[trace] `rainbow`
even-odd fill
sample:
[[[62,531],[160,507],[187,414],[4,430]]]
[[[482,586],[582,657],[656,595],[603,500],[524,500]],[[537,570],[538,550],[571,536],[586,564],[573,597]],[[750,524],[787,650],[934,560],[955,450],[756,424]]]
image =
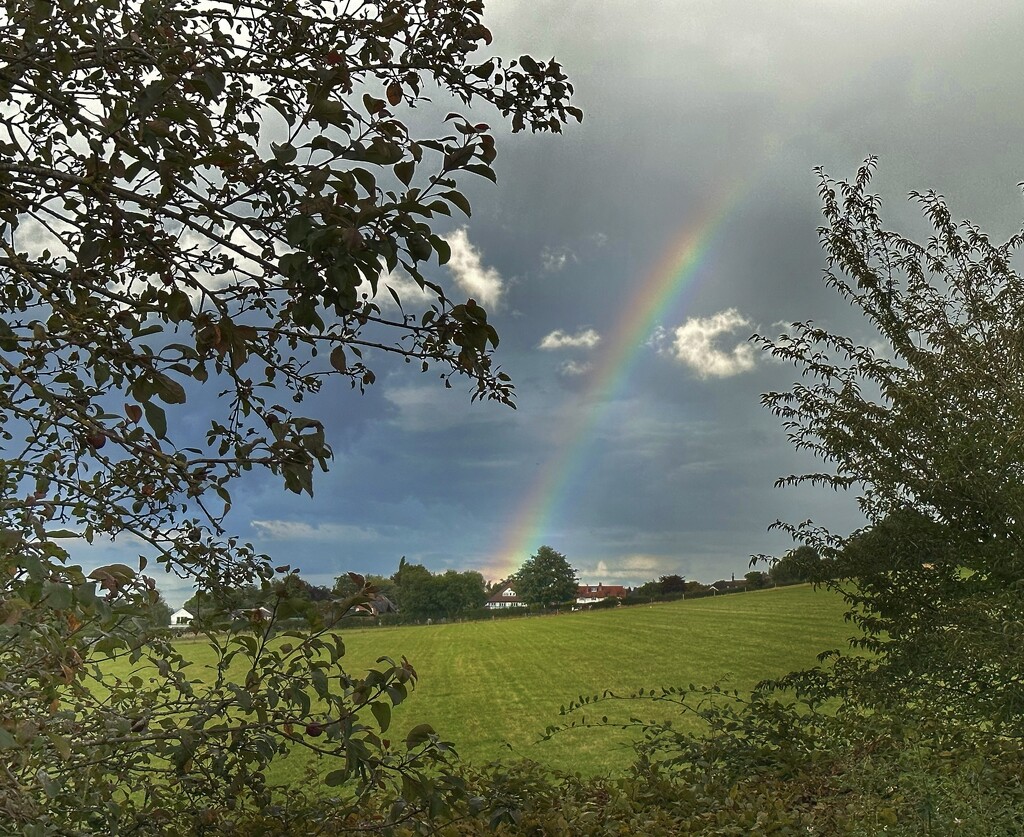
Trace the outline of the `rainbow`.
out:
[[[685,297],[694,293],[699,284],[698,279],[708,272],[702,270],[714,248],[724,221],[731,213],[742,193],[736,184],[711,203],[697,220],[684,226],[640,284],[636,295],[614,328],[611,338],[606,340],[581,401],[586,407],[564,426],[559,451],[544,464],[506,528],[498,549],[486,563],[486,575],[497,580],[508,577],[541,545],[550,541],[549,533],[584,464],[595,429],[619,392],[625,389],[644,348],[664,315],[687,301]]]

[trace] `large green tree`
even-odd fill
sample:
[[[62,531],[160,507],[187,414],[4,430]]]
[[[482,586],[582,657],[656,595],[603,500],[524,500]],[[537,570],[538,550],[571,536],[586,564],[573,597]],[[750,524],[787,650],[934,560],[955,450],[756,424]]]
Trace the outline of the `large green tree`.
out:
[[[826,569],[821,563],[820,557],[814,549],[805,544],[788,552],[780,558],[772,562],[768,574],[773,583],[782,585],[799,583],[827,577]]]
[[[461,572],[452,570],[437,574],[432,573],[422,565],[407,563],[403,557],[397,571],[392,578],[395,585],[394,593],[401,613],[416,619],[451,618],[462,616],[482,607],[486,601],[485,584],[482,574],[472,571]]]
[[[434,577],[438,588],[438,598],[444,617],[454,618],[467,614],[483,607],[487,600],[484,577],[478,572],[449,570]]]
[[[265,590],[275,564],[228,532],[233,480],[255,467],[276,474],[288,491],[312,493],[314,472],[328,467],[332,451],[312,399],[332,377],[360,389],[375,382],[374,366],[387,355],[469,382],[473,397],[512,403],[510,380],[491,363],[498,339],[479,301],[457,296],[439,269],[450,255],[438,221],[471,208],[460,188],[467,178],[494,179],[495,141],[482,116],[496,111],[517,129],[555,130],[580,112],[568,104],[572,89],[557,62],[493,56],[480,0],[389,0],[336,5],[318,0],[61,0],[0,6],[0,443],[0,788],[4,823],[48,833],[126,833],[158,824],[170,833],[194,833],[269,799],[265,766],[293,745],[342,758],[328,780],[374,787],[441,754],[436,738],[420,733],[398,747],[379,736],[415,674],[409,664],[389,661],[363,679],[343,672],[341,639],[321,632],[273,644],[274,624],[252,627],[246,635],[210,632],[220,666],[208,683],[196,683],[172,645],[137,638],[153,593],[135,568],[118,563],[85,573],[75,546],[113,539],[140,544],[139,556],[195,582],[206,600],[220,603],[203,624],[213,629],[236,588],[252,583]],[[431,121],[427,95],[473,111]],[[399,275],[426,295],[401,299]]]
[[[686,582],[684,578],[678,574],[662,575],[658,581],[659,587],[659,591],[663,594],[681,593],[686,591]]]
[[[821,560],[809,566],[851,602],[851,618],[864,630],[860,641],[877,655],[840,660],[838,671],[851,674],[845,681],[857,699],[924,708],[931,714],[978,731],[1024,733],[1024,621],[1024,432],[1024,282],[1013,264],[1024,234],[997,244],[972,223],[955,221],[942,198],[934,193],[913,194],[934,230],[922,244],[885,228],[880,215],[881,200],[868,189],[875,161],[869,160],[851,183],[820,177],[825,223],[819,234],[828,259],[827,283],[863,314],[869,331],[853,339],[812,323],[796,323],[788,334],[760,341],[776,358],[795,364],[803,378],[789,390],[765,394],[763,403],[782,420],[796,447],[816,454],[828,467],[821,471],[782,479],[781,484],[809,484],[854,491],[868,524],[846,537],[809,522],[777,525],[817,552]]]
[[[525,561],[512,579],[518,597],[529,604],[546,606],[566,602],[576,598],[578,590],[578,581],[576,571],[570,564],[566,557],[549,546],[541,546],[535,554]]]

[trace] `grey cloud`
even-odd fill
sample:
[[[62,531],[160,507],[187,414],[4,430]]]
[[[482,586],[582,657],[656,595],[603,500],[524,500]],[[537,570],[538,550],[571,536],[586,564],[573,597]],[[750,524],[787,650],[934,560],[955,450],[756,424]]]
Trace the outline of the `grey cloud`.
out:
[[[334,523],[313,523],[291,520],[252,520],[251,525],[261,536],[269,540],[337,541],[357,541],[361,542],[377,540],[378,535],[374,530],[364,527]]]

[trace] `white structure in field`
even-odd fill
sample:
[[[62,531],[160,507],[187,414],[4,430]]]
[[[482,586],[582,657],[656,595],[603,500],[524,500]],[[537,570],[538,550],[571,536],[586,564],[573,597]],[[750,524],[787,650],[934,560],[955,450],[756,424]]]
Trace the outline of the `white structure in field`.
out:
[[[183,608],[174,612],[171,616],[171,627],[185,627],[190,626],[194,618],[193,614]]]

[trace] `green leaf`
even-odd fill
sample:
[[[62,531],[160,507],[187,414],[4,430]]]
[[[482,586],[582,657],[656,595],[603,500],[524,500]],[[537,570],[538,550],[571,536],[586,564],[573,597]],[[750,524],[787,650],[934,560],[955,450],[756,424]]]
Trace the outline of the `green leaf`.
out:
[[[169,377],[158,372],[153,374],[153,379],[156,386],[156,395],[167,404],[178,404],[185,403],[186,399],[185,391],[181,384]]]
[[[497,182],[496,175],[492,168],[488,165],[476,164],[462,166],[463,170],[476,174],[489,180],[496,183]]]
[[[311,672],[311,679],[313,687],[319,696],[326,699],[329,693],[329,687],[327,678],[323,670],[315,667]]]
[[[55,610],[66,610],[72,606],[74,599],[74,595],[73,590],[68,586],[57,582],[47,581],[43,583],[42,592],[46,605]]]
[[[67,761],[72,756],[72,750],[69,742],[67,738],[55,733],[49,733],[48,737],[61,759]]]
[[[422,723],[413,728],[408,734],[406,738],[406,745],[407,749],[412,749],[428,741],[430,737],[436,734],[432,726],[426,723]]]
[[[57,49],[55,52],[55,64],[59,73],[66,76],[70,75],[74,71],[75,59],[70,50],[66,49]]]
[[[17,336],[6,320],[0,319],[0,350],[7,352],[12,352],[16,350],[18,345]]]
[[[296,215],[289,219],[285,226],[286,240],[290,246],[297,247],[301,245],[306,239],[313,228],[313,223],[311,219],[304,215]]]
[[[293,107],[290,103],[285,100],[268,95],[264,99],[265,103],[274,108],[290,126],[294,125],[295,119],[295,115]]]
[[[321,123],[326,124],[330,124],[344,128],[348,122],[348,116],[346,108],[343,102],[327,100],[318,100],[312,103],[311,110],[311,116]],[[274,101],[270,99],[270,103],[273,105]]]
[[[442,193],[441,196],[460,209],[467,217],[471,216],[471,207],[469,202],[464,195],[457,191],[452,190]]]
[[[85,267],[91,266],[100,253],[101,247],[100,242],[91,236],[90,232],[87,229],[83,234],[84,238],[79,248],[77,256],[79,265]]]
[[[480,78],[488,79],[494,70],[495,64],[493,60],[488,60],[488,61],[471,69],[470,74]]]
[[[340,769],[329,772],[325,777],[324,781],[327,786],[334,787],[340,786],[346,782],[349,776],[348,770]]]
[[[146,401],[142,403],[145,411],[147,421],[154,434],[158,439],[162,439],[166,438],[167,425],[166,416],[164,409],[153,402]]]
[[[283,164],[288,164],[294,161],[297,155],[297,149],[289,143],[285,143],[281,145],[275,143],[271,143],[271,149],[277,161]]]
[[[169,319],[173,322],[178,323],[190,317],[193,312],[192,302],[188,295],[183,291],[178,288],[172,291],[167,300],[166,307],[166,312]]]
[[[137,160],[129,165],[125,170],[124,176],[124,180],[130,183],[132,181],[138,176],[142,169],[144,164],[144,160]]]
[[[373,174],[367,170],[362,168],[353,168],[351,173],[359,183],[369,194],[373,194],[376,190],[376,180]]]
[[[142,91],[136,104],[136,110],[140,117],[145,117],[153,110],[156,105],[174,85],[174,82],[162,79],[150,83]]]
[[[451,247],[441,236],[432,235],[429,240],[437,254],[439,265],[445,265],[450,261],[451,255]]]
[[[337,156],[341,155],[345,152],[345,148],[339,143],[321,134],[314,137],[309,144],[309,147],[314,150],[326,150]]]
[[[533,75],[539,74],[541,69],[540,65],[529,55],[522,55],[519,60],[522,67],[528,72]]]
[[[378,701],[370,705],[371,711],[379,726],[382,733],[386,732],[390,725],[391,717],[391,708],[388,704]]]
[[[333,368],[339,372],[343,373],[347,371],[347,365],[344,347],[338,344],[330,353],[330,362]]]
[[[202,78],[210,92],[209,99],[214,99],[220,96],[224,89],[226,82],[225,77],[221,71],[215,68],[209,68],[203,73]]]
[[[411,159],[394,164],[394,170],[395,174],[404,185],[408,186],[412,179],[415,169],[415,164]]]

